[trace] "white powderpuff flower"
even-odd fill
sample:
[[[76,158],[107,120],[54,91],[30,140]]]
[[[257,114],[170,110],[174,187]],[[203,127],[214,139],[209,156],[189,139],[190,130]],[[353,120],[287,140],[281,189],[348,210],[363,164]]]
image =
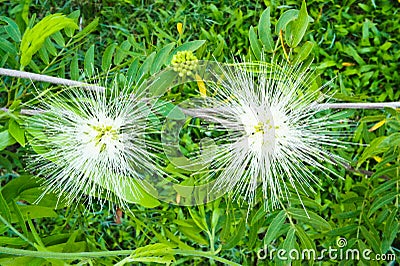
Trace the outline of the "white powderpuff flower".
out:
[[[35,115],[27,118],[27,130],[34,136],[30,141],[33,148],[37,153],[29,156],[28,167],[34,173],[45,178],[43,195],[50,192],[57,193],[68,205],[85,197],[92,208],[92,199],[97,199],[102,206],[106,199],[111,200],[124,207],[128,202],[128,198],[140,196],[140,191],[137,187],[144,176],[160,171],[156,164],[156,159],[152,150],[157,147],[148,136],[158,132],[148,120],[150,109],[146,103],[140,100],[141,96],[128,92],[129,85],[120,89],[114,79],[109,90],[97,90],[74,87],[68,87],[63,91],[41,98],[39,107],[42,111]]]
[[[232,67],[222,67],[214,73],[216,81],[210,84],[208,94],[213,96],[203,99],[203,107],[198,112],[204,118],[217,123],[218,128],[229,133],[215,139],[218,149],[212,149],[208,157],[209,169],[208,178],[215,178],[213,189],[215,193],[227,192],[236,196],[243,196],[249,203],[249,209],[256,201],[256,190],[261,184],[263,197],[266,209],[274,209],[280,206],[282,199],[288,199],[291,191],[297,194],[301,202],[300,192],[314,191],[311,184],[318,184],[321,178],[316,174],[321,172],[326,176],[335,173],[322,162],[336,163],[345,161],[340,157],[331,153],[325,148],[330,147],[343,147],[343,143],[337,138],[340,133],[337,129],[339,123],[333,119],[332,112],[321,113],[314,102],[321,93],[321,88],[312,90],[310,85],[314,79],[312,73],[307,66],[299,65],[292,66],[287,63],[279,64],[274,61],[270,64],[264,63],[237,63]],[[204,110],[205,105],[210,108]]]

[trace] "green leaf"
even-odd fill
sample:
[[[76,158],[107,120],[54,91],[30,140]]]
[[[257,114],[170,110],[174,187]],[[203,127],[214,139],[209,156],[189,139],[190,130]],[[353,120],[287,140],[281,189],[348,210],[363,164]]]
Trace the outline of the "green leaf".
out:
[[[8,237],[0,236],[0,246],[5,246],[9,245],[16,246],[22,246],[26,245],[26,241],[20,238],[14,237]],[[1,264],[0,262],[0,265],[4,265],[5,264]]]
[[[324,219],[315,213],[311,211],[307,211],[307,214],[304,209],[293,208],[289,208],[287,213],[291,214],[294,219],[299,220],[307,224],[309,224],[317,228],[317,229],[326,230],[330,230],[332,229],[330,224]]]
[[[12,211],[11,222],[13,223],[18,222],[21,227],[24,234],[24,235],[28,236],[28,230],[25,221],[24,217],[19,207],[15,201],[12,201],[11,207]]]
[[[320,204],[313,199],[311,199],[307,197],[303,197],[299,198],[297,195],[293,195],[293,194],[288,197],[288,201],[292,204],[290,205],[294,207],[297,206],[301,206],[299,207],[305,206],[305,208],[309,209],[309,208],[315,211],[319,211],[322,207]]]
[[[77,22],[80,16],[80,10],[78,10],[80,9],[76,10],[69,14],[67,17],[72,19],[76,22]],[[73,36],[75,30],[70,28],[66,28],[64,29],[66,36],[70,37],[74,37]]]
[[[181,238],[174,235],[174,234],[165,227],[164,226],[162,227],[164,234],[165,232],[165,236],[163,236],[154,231],[153,232],[158,239],[164,243],[171,246],[171,247],[175,247],[177,245],[173,244],[176,243],[179,247],[180,248],[189,250],[193,250],[194,248],[188,245],[184,242],[179,239]],[[173,242],[175,243],[171,243],[171,241]],[[200,243],[203,241],[201,240],[200,239],[201,242]],[[204,244],[207,245],[208,243]],[[166,238],[167,236],[167,240]]]
[[[223,50],[226,45],[225,41],[219,34],[218,37],[219,41],[217,47],[213,52],[212,54],[214,57],[218,57],[222,55],[223,54]]]
[[[75,230],[70,236],[65,244],[66,244],[62,249],[61,251],[64,253],[76,252],[78,251],[73,249],[75,248],[73,244],[75,243],[77,237],[82,234],[82,231],[80,230]]]
[[[58,209],[65,207],[65,203],[62,201],[60,201],[58,195],[57,195],[53,193],[47,193],[43,195],[43,188],[39,187],[36,187],[32,188],[26,189],[21,192],[18,197],[18,200],[23,200],[31,204],[35,204],[35,203],[40,206],[47,207],[49,207],[53,209],[57,208]],[[35,202],[39,199],[40,197],[40,202]]]
[[[94,43],[88,50],[85,55],[84,62],[84,67],[85,75],[88,75],[86,76],[91,77],[93,75],[94,71]]]
[[[380,246],[379,237],[373,233],[368,231],[364,226],[360,226],[361,232],[364,237],[364,238],[370,246],[371,246],[375,253],[381,253]]]
[[[125,40],[116,50],[116,52],[114,58],[114,63],[115,65],[119,65],[126,57],[127,56],[132,45],[131,44],[128,40]]]
[[[27,217],[27,213],[29,216],[32,220],[33,219],[48,217],[54,217],[52,218],[58,217],[58,213],[54,212],[53,208],[46,207],[33,205],[28,205],[30,206],[18,206],[19,209],[23,217]],[[14,223],[19,221],[19,220],[17,216],[13,211],[11,222]]]
[[[361,156],[359,160],[358,159],[357,167],[359,167],[369,158],[375,155],[383,152],[386,151],[387,147],[386,146],[385,148],[383,144],[387,137],[388,136],[384,136],[380,137],[373,139],[369,145],[364,151]]]
[[[290,9],[292,10],[288,10],[282,14],[280,18],[278,20],[275,28],[275,32],[278,36],[279,35],[281,30],[284,31],[286,30],[286,25],[287,27],[288,23],[294,20],[298,17],[299,12],[298,10]]]
[[[392,179],[385,182],[373,189],[373,190],[370,195],[370,197],[374,197],[380,194],[396,187],[396,183],[400,181],[397,179]],[[397,169],[398,166],[395,165],[392,170]]]
[[[61,48],[65,47],[65,41],[63,35],[62,36],[61,32],[57,32],[55,33],[50,37],[56,42],[57,46],[58,44]],[[50,41],[50,38],[48,38],[46,39]],[[51,54],[55,56],[55,54]]]
[[[79,74],[78,56],[77,52],[73,57],[71,61],[70,70],[70,76],[72,80],[78,80],[80,75]]]
[[[147,262],[160,263],[169,264],[173,262],[174,261],[174,257],[172,256],[173,252],[172,248],[169,246],[165,244],[157,243],[158,244],[153,244],[138,248],[132,252],[132,253],[129,257],[124,260],[127,262]]]
[[[0,212],[1,216],[3,216],[9,223],[11,220],[11,213],[7,203],[4,198],[0,190]]]
[[[291,227],[288,232],[286,236],[286,238],[283,243],[283,249],[286,250],[286,257],[288,258],[287,262],[289,263],[291,262],[290,253],[295,247],[296,238],[295,233],[295,228]]]
[[[351,57],[361,66],[366,64],[364,60],[362,58],[354,48],[352,45],[347,45],[343,51],[345,53]]]
[[[168,119],[177,120],[182,120],[186,118],[186,115],[182,112],[180,108],[173,104],[169,102],[168,102],[158,99],[154,104],[153,106],[157,112],[158,113],[165,117],[168,117]]]
[[[261,58],[262,50],[256,34],[254,28],[251,26],[249,30],[249,37],[251,49],[254,55],[257,60],[261,60]]]
[[[8,25],[4,26],[3,27],[3,28],[7,33],[10,38],[15,42],[20,42],[21,40],[21,34],[17,24],[11,19],[9,18],[4,16],[0,16],[0,21],[2,21],[6,23]]]
[[[231,226],[233,225],[234,221],[233,214],[232,212],[227,210],[225,214],[225,220],[222,226],[221,226],[222,228],[219,235],[221,242],[224,243],[230,238],[231,234]],[[1,234],[1,230],[0,232]]]
[[[20,47],[21,56],[20,60],[21,68],[22,69],[29,64],[31,60],[33,55],[42,47],[44,42],[46,38],[62,29],[66,28],[70,28],[77,29],[78,26],[72,19],[68,18],[61,14],[53,14],[45,17],[32,28],[27,28],[23,36]]]
[[[144,76],[148,73],[152,64],[156,54],[156,52],[153,52],[153,53],[149,55],[143,63],[141,67],[139,68],[138,73],[136,77],[136,83],[138,83],[143,80]]]
[[[44,245],[35,227],[32,222],[31,213],[27,211],[26,216],[30,231],[36,243],[41,249],[46,250]],[[38,248],[37,246],[36,248]]]
[[[265,51],[268,52],[272,52],[274,49],[274,44],[271,32],[270,11],[270,7],[268,7],[262,14],[259,21],[258,28],[258,34]]]
[[[120,86],[126,88],[126,86],[130,85],[132,85],[128,83],[128,81],[123,73],[119,73],[117,76],[117,82],[119,85]]]
[[[311,238],[310,237],[299,224],[296,224],[295,226],[296,234],[300,240],[302,247],[308,250],[316,250],[315,244]]]
[[[308,41],[304,43],[297,54],[294,60],[295,63],[299,63],[305,60],[310,54],[314,46],[314,43]]]
[[[342,227],[333,229],[327,233],[327,235],[332,236],[343,236],[347,234],[350,234],[357,231],[358,227],[357,225],[349,225]],[[359,216],[358,214],[357,218]]]
[[[242,239],[246,232],[246,223],[245,219],[242,219],[239,224],[239,226],[237,226],[235,231],[234,233],[227,241],[222,247],[224,250],[228,250],[234,248],[241,239]]]
[[[131,64],[129,67],[126,76],[129,83],[130,81],[130,83],[134,81],[136,77],[139,66],[139,60],[136,58]],[[115,57],[114,58],[115,60]]]
[[[358,217],[361,211],[359,210],[354,210],[356,211],[352,211],[342,212],[336,213],[332,215],[333,218],[344,219],[353,218]]]
[[[272,221],[268,228],[264,238],[264,246],[268,246],[278,235],[278,233],[284,224],[286,219],[286,214],[282,209],[275,217]]]
[[[204,40],[195,40],[197,41],[193,41],[185,43],[175,49],[174,50],[170,55],[167,61],[167,66],[171,60],[173,56],[174,55],[179,51],[190,51],[194,52],[195,51],[203,45],[206,41]]]
[[[192,218],[196,225],[204,231],[208,231],[208,227],[207,223],[204,218],[205,217],[200,217],[195,211],[189,208],[188,210]],[[201,207],[202,206],[198,207],[201,208]]]
[[[9,126],[8,130],[11,135],[21,146],[25,147],[25,131],[14,119],[10,119]]]
[[[383,239],[381,247],[384,254],[387,252],[395,239],[398,232],[399,232],[400,226],[398,219],[396,218],[397,216],[398,209],[393,209],[390,215],[386,221],[386,223],[384,227],[383,235]]]
[[[71,44],[71,45],[80,41],[80,40],[84,38],[97,27],[99,22],[99,18],[95,18],[92,22],[74,36],[74,40]]]
[[[157,195],[157,190],[147,183],[143,181],[139,182],[134,180],[121,179],[121,184],[120,186],[125,189],[121,193],[120,197],[124,198],[125,200],[129,202],[138,204],[147,208],[153,208],[159,206],[160,202],[155,198]]]
[[[44,45],[41,49],[45,48],[52,56],[57,56],[57,49],[55,48],[55,44],[52,42],[50,38],[46,38],[45,43],[44,41]],[[58,32],[53,35],[54,36],[58,34],[60,34],[62,38],[62,36],[60,32]]]
[[[38,52],[39,56],[39,57],[42,61],[44,64],[49,65],[50,61],[49,56],[48,54],[45,46],[42,46],[39,50]]]
[[[186,235],[189,239],[201,245],[207,246],[209,243],[206,238],[202,236],[198,230],[193,230],[193,228],[181,227],[179,227],[179,231]],[[201,229],[200,230],[201,232]]]
[[[114,43],[113,43],[106,48],[102,58],[102,70],[106,72],[109,71],[110,68],[112,63],[112,59],[115,49],[117,45]]]
[[[13,179],[6,184],[2,187],[2,192],[6,202],[10,202],[14,199],[16,199],[23,190],[39,186],[39,179],[33,177],[29,175],[21,175],[18,177]]]
[[[7,147],[16,143],[16,141],[9,132],[10,131],[6,130],[0,132],[0,151],[3,150]]]
[[[16,48],[12,43],[5,39],[1,37],[0,38],[0,49],[1,49],[7,53],[11,55],[17,55],[17,53],[18,53]]]
[[[187,179],[178,184],[174,184],[173,187],[176,192],[182,197],[187,198],[192,196],[194,188],[194,180],[192,179]]]
[[[150,70],[150,74],[152,75],[158,72],[161,68],[166,62],[169,56],[169,54],[175,45],[175,43],[170,43],[162,48],[156,55],[156,56]]]
[[[382,196],[383,197],[377,197],[371,205],[369,210],[368,213],[367,217],[369,217],[376,211],[385,205],[386,205],[392,202],[398,195],[396,191],[392,192]]]
[[[1,258],[0,261],[0,265],[5,266],[25,265],[29,265],[36,266],[42,265],[47,262],[46,261],[46,260],[42,258],[28,257],[20,257],[14,256],[16,257],[8,258]]]
[[[395,153],[391,156],[385,156],[382,161],[377,164],[374,168],[377,169],[371,177],[371,180],[375,180],[375,178],[382,177],[386,175],[395,179],[399,179],[397,177],[397,170],[399,166],[395,164],[391,165],[389,164],[393,161],[397,159]],[[379,189],[383,189],[383,186],[382,188]]]
[[[211,224],[211,228],[215,230],[217,226],[219,220],[221,216],[222,210],[218,208],[214,208],[212,215]]]
[[[152,79],[149,84],[145,87],[148,92],[150,95],[150,97],[154,97],[159,96],[165,93],[169,87],[178,76],[176,72],[171,69],[168,69],[159,73],[155,79]]]
[[[0,157],[0,168],[6,169],[8,172],[12,172],[14,167],[13,163],[10,163],[12,162],[5,157],[1,156]]]
[[[87,246],[86,239],[85,241],[81,241],[70,243],[63,243],[54,245],[46,246],[46,250],[54,252],[58,252],[69,253],[64,251],[65,250],[70,250],[71,253],[76,252],[83,252],[87,251]],[[53,258],[52,265],[59,265],[61,266],[66,264],[62,263],[55,264],[55,262]],[[74,232],[78,232],[80,231],[76,231]]]
[[[298,14],[297,18],[289,22],[288,23],[286,27],[285,38],[286,42],[288,43],[289,47],[293,48],[297,46],[301,41],[307,29],[309,21],[308,16],[306,5],[305,1],[303,0],[301,8]]]
[[[384,115],[377,115],[373,116],[366,116],[361,118],[360,121],[361,122],[375,122],[380,121],[386,118],[386,116]]]
[[[249,240],[246,243],[246,245],[250,248],[248,249],[253,249],[253,248],[256,244],[258,241],[258,233],[261,227],[261,223],[255,223],[257,224],[253,224],[253,226],[249,226],[249,230],[247,234],[245,235],[247,236]]]
[[[29,23],[29,19],[28,17],[30,12],[29,11],[30,6],[32,2],[32,0],[24,0],[20,1],[21,5],[22,5],[21,16],[21,17],[26,24],[27,26]]]
[[[382,144],[383,149],[384,148],[399,147],[400,145],[400,132],[396,132],[394,133],[389,135]]]
[[[65,62],[63,61],[61,62],[60,62],[57,73],[58,77],[63,78],[67,77],[65,75]]]

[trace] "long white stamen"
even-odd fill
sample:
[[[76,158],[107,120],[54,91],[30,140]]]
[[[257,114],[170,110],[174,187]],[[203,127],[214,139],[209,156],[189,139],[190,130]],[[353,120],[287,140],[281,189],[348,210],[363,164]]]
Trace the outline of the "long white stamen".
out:
[[[27,118],[27,125],[28,132],[32,132],[34,137],[30,142],[35,149],[43,149],[42,153],[30,155],[29,167],[32,171],[46,178],[44,193],[51,192],[58,193],[60,198],[65,196],[65,201],[69,204],[87,196],[90,206],[92,199],[97,199],[100,203],[104,203],[104,199],[111,199],[121,206],[127,204],[126,191],[130,191],[135,196],[139,191],[133,181],[139,181],[147,174],[151,174],[155,171],[160,171],[155,164],[155,156],[150,149],[155,149],[156,145],[146,140],[146,135],[156,132],[148,121],[149,109],[146,104],[140,102],[139,96],[134,96],[126,91],[117,89],[114,82],[110,91],[100,90],[93,91],[74,88],[69,88],[64,92],[41,99],[41,108],[46,111]]]
[[[335,138],[340,132],[331,131],[336,127],[340,128],[332,119],[329,114],[316,116],[321,110],[313,108],[313,104],[322,88],[312,92],[307,86],[313,81],[312,73],[298,65],[292,66],[285,63],[281,65],[274,62],[268,65],[261,65],[257,73],[248,70],[240,63],[238,67],[226,68],[221,67],[222,76],[217,76],[218,82],[210,85],[210,95],[216,95],[207,99],[206,103],[208,108],[220,108],[222,111],[213,116],[212,122],[219,122],[218,130],[228,130],[227,134],[214,140],[219,144],[216,154],[210,161],[210,177],[216,176],[215,190],[230,192],[236,197],[240,195],[252,205],[256,202],[255,196],[257,188],[261,184],[265,205],[273,209],[279,206],[279,201],[283,198],[288,199],[291,190],[300,197],[301,192],[313,191],[311,183],[319,184],[319,179],[307,166],[311,166],[327,175],[331,174],[336,175],[333,171],[324,165],[322,161],[332,162],[331,157],[337,162],[345,161],[338,156],[330,154],[324,147],[344,147],[344,143]]]

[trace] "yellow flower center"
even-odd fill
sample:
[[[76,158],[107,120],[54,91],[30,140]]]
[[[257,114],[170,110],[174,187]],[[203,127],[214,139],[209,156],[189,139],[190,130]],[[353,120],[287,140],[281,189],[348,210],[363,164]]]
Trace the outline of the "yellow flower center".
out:
[[[107,145],[112,145],[113,141],[115,141],[119,139],[119,130],[115,129],[112,125],[108,125],[94,126],[92,124],[92,128],[97,132],[97,134],[93,140],[96,146],[100,145],[100,151],[104,151],[105,150]]]

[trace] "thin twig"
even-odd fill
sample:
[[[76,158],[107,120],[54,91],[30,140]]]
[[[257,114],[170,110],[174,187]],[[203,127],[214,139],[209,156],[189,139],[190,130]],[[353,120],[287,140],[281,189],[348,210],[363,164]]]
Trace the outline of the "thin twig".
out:
[[[332,103],[316,104],[315,107],[321,110],[330,109],[381,109],[386,107],[391,108],[400,108],[400,102],[385,102],[381,103]]]
[[[80,82],[67,79],[60,78],[48,76],[46,75],[38,74],[22,71],[6,69],[4,68],[0,68],[0,75],[15,77],[33,80],[36,81],[46,82],[54,84],[58,84],[68,86],[73,86],[80,87],[91,90],[97,90],[101,91],[105,90],[105,88],[101,86],[90,84]]]
[[[75,86],[85,88],[91,90],[104,90],[107,88],[96,85],[89,84],[71,80],[61,78],[53,77],[45,75],[32,73],[23,71],[12,70],[3,68],[0,68],[0,75],[16,77],[28,79],[38,81],[46,82],[68,86]],[[315,104],[313,107],[320,110],[331,109],[381,109],[386,107],[393,108],[400,108],[400,102],[385,102],[383,103],[333,103]],[[29,115],[37,113],[35,110],[22,110],[20,112]],[[188,109],[186,110],[182,109],[183,112],[190,115],[191,111],[195,111],[198,116],[200,109],[192,110]],[[208,110],[202,109],[201,112],[207,115],[210,113],[216,113],[216,110]],[[2,107],[0,110],[6,111],[8,110]]]
[[[44,112],[44,110],[38,109],[21,109],[19,113],[23,115],[26,115],[31,116],[39,114]],[[10,109],[2,107],[4,108],[0,108],[0,111],[7,112],[9,112],[9,110]]]
[[[375,172],[363,169],[357,169],[352,166],[351,165],[346,163],[342,163],[342,164],[345,168],[347,170],[351,172],[356,173],[370,177],[374,175],[375,173]],[[378,176],[386,180],[388,180],[391,178],[387,177],[389,176],[383,175]]]
[[[344,162],[343,161],[339,162],[332,156],[329,156],[329,158],[333,164],[340,165],[344,167],[347,171],[358,174],[364,175],[370,177],[374,175],[375,173],[375,172],[363,169],[358,169],[354,167],[348,163]],[[385,179],[385,180],[389,180],[391,178],[387,177],[389,176],[383,175],[378,176]]]
[[[282,48],[285,56],[288,62],[290,63],[289,57],[286,51],[283,38],[283,32],[281,29],[279,33],[279,38],[281,41]]]
[[[334,103],[316,104],[312,106],[316,109],[322,110],[333,109],[371,109],[394,108],[400,108],[400,102],[385,102],[383,103]],[[221,118],[216,118],[215,115],[220,114],[224,111],[220,108],[201,108],[187,109],[180,107],[180,110],[185,114],[192,117],[203,118],[209,121],[216,122],[221,122]],[[36,115],[45,112],[45,110],[39,109],[21,109],[19,114],[28,115]],[[4,108],[0,108],[0,111],[9,112],[9,109],[2,107]]]
[[[0,247],[0,253],[8,254],[16,256],[26,256],[40,258],[48,258],[64,260],[72,260],[90,258],[114,257],[117,256],[128,256],[133,254],[138,250],[119,250],[105,251],[83,252],[70,252],[72,253],[65,252],[39,251],[19,249],[4,247]],[[173,249],[168,252],[172,255],[178,254],[185,256],[199,256],[204,258],[213,259],[227,265],[239,266],[240,264],[228,260],[213,254],[209,252],[193,250]]]

